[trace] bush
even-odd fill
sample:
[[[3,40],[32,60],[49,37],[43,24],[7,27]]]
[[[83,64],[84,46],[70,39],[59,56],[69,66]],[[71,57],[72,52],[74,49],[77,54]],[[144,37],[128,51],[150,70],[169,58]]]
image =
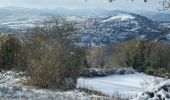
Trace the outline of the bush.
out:
[[[147,68],[149,69],[146,69],[145,73],[146,71],[146,74],[153,75],[155,74],[155,69],[151,68]]]
[[[81,66],[81,60],[83,56],[82,56],[78,54],[77,55],[78,51],[76,54],[72,55],[68,55],[68,59],[63,57],[67,57],[66,55],[56,56],[56,53],[49,53],[45,54],[38,60],[33,63],[29,71],[29,73],[31,80],[30,79],[31,84],[42,88],[54,88],[65,89],[69,89],[74,88],[76,84],[76,80],[79,74],[79,73]]]
[[[58,25],[56,22],[54,26],[50,27],[51,28],[49,30],[48,27],[37,27],[32,30],[32,35],[28,41],[27,44],[28,49],[29,53],[29,59],[30,63],[29,67],[28,74],[30,77],[29,83],[35,86],[42,88],[51,88],[66,89],[70,89],[75,88],[76,84],[76,80],[83,64],[84,56],[85,55],[84,50],[81,49],[75,46],[72,39],[70,38],[71,36],[71,32],[73,32],[73,28],[75,27],[69,26],[72,24],[64,23]]]
[[[24,55],[23,57],[24,52],[23,51],[22,44],[19,38],[18,39],[15,35],[11,34],[7,34],[9,35],[4,35],[0,37],[1,38],[0,43],[1,44],[0,47],[0,69],[6,70],[17,69],[22,69],[20,68],[25,69],[22,67],[27,66],[25,60],[26,62]]]

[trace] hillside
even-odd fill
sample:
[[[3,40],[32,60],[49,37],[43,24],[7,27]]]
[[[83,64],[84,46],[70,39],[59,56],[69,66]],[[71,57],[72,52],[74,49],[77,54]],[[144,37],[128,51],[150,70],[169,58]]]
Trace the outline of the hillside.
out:
[[[98,46],[99,45],[109,45],[113,43],[118,42],[127,41],[136,38],[145,38],[151,40],[155,40],[159,38],[160,38],[161,32],[162,31],[159,24],[145,17],[138,15],[130,13],[117,11],[113,11],[102,15],[103,16],[86,18],[78,17],[74,16],[74,18],[72,17],[68,19],[70,20],[77,21],[78,19],[78,23],[77,27],[78,27],[81,29],[77,31],[78,35],[78,36],[81,40],[81,45],[88,46],[94,44]]]
[[[0,11],[3,12],[7,12],[1,14],[0,27],[1,25],[0,33],[9,33],[13,32],[17,33],[18,28],[19,29],[23,29],[25,30],[27,28],[34,27],[36,23],[42,24],[40,23],[44,21],[44,19],[48,19],[55,18],[54,16],[62,16],[66,18],[67,20],[75,22],[75,24],[78,30],[77,30],[75,35],[73,36],[79,39],[78,45],[88,47],[92,45],[100,46],[103,45],[108,45],[119,42],[127,41],[136,38],[145,38],[154,41],[156,41],[162,38],[160,34],[164,32],[164,28],[160,26],[161,24],[145,17],[140,15],[117,10],[111,11],[99,10],[97,13],[95,9],[91,11],[87,14],[86,10],[76,10],[70,11],[65,9],[55,10],[50,10],[44,9],[42,10],[38,9],[16,8],[1,8]],[[162,40],[170,41],[169,40],[169,38],[165,39]],[[50,12],[46,15],[45,13],[46,11]],[[24,16],[19,16],[25,13]],[[79,12],[83,13],[85,14],[80,14]],[[67,15],[63,15],[63,13],[66,14]]]

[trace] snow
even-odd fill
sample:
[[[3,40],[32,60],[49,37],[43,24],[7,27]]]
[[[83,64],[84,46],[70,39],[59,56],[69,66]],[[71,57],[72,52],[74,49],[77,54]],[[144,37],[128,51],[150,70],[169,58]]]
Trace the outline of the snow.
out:
[[[87,78],[83,78],[83,77],[79,78],[78,81],[77,87],[87,88],[99,91],[106,94],[107,95],[112,96],[116,94],[120,95],[123,98],[136,98],[132,100],[157,100],[160,98],[156,95],[161,95],[162,98],[167,98],[164,100],[168,100],[167,97],[168,95],[170,98],[170,80],[166,80],[161,78],[155,77],[141,73],[134,73],[136,74],[116,75],[112,75],[104,77]],[[60,100],[89,100],[93,97],[101,99],[101,98],[105,98],[109,99],[109,97],[106,97],[98,96],[90,94],[77,90],[78,89],[67,91],[62,91],[46,89],[37,89],[34,87],[29,86],[22,84],[26,82],[28,78],[27,78],[22,74],[24,73],[18,73],[11,71],[7,71],[9,72],[1,72],[0,75],[0,98],[4,100],[33,100],[45,100],[49,99]],[[150,96],[146,93],[150,93],[154,92],[155,93],[154,97],[150,98]],[[163,88],[163,86],[167,86],[168,88],[168,93],[167,90]]]
[[[166,36],[169,41],[170,39],[170,33],[168,34],[166,35],[168,36]]]
[[[73,16],[69,16],[65,18],[69,21],[74,21],[81,22],[86,20],[82,17]]]
[[[106,20],[101,21],[104,22],[108,22],[114,20],[120,19],[122,21],[132,19],[134,19],[134,17],[130,15],[126,14],[119,14],[115,16],[113,16],[110,18]]]
[[[147,83],[155,81],[157,79],[161,79],[148,75],[146,75],[142,73],[134,73],[136,74],[119,75],[112,75],[105,77],[88,78],[83,78],[82,76],[79,80],[78,78],[78,83],[77,87],[82,87],[91,88],[95,90],[100,91],[110,96],[113,96],[113,94],[118,93],[122,96],[121,97],[127,98],[130,97],[135,97],[138,93],[142,92],[145,87],[145,83]]]
[[[140,94],[135,98],[132,100],[170,100],[170,81],[168,78],[167,80],[165,79],[161,80],[157,83],[155,84],[152,83],[148,85],[150,86],[148,88],[144,90],[144,92]]]
[[[17,73],[12,71],[8,71],[6,72],[0,72],[0,100],[83,100],[91,100],[91,98],[99,98],[99,99],[103,98],[107,98],[109,97],[105,97],[89,94],[78,90],[62,91],[53,90],[41,89],[37,89],[34,87],[23,85],[23,83],[27,81],[27,78],[23,76],[23,73]]]

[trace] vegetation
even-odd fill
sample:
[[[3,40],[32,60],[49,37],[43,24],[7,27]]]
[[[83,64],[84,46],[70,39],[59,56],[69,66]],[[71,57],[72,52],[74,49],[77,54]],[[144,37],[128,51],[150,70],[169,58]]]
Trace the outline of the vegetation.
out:
[[[26,56],[23,55],[25,55],[23,51],[24,47],[23,49],[22,44],[19,38],[18,39],[15,35],[11,34],[8,34],[10,35],[5,35],[0,37],[0,48],[1,46],[0,51],[0,69],[6,70],[17,69],[24,70],[24,67],[26,67]]]
[[[148,74],[159,76],[165,76],[170,72],[169,68],[170,62],[170,58],[166,55],[169,55],[170,53],[169,48],[170,50],[170,45],[168,44],[159,43],[151,42],[143,40],[134,40],[127,43],[122,44],[120,48],[121,52],[119,56],[120,58],[119,57],[120,66],[131,67],[141,72],[144,72]],[[166,72],[166,75],[165,74]]]
[[[114,44],[114,45],[99,47],[92,47],[88,49],[86,55],[87,55],[86,59],[87,57],[87,63],[90,68],[100,68],[111,69],[117,67],[119,67],[120,63],[119,61],[121,60],[117,59],[117,57],[118,59],[121,53],[122,53],[120,49],[120,45],[118,44]]]
[[[87,61],[88,65],[92,68],[101,68],[112,69],[116,67],[130,67],[140,72],[144,72],[151,75],[166,77],[170,77],[170,58],[166,55],[170,55],[170,44],[166,43],[161,43],[144,40],[131,40],[131,41],[114,45],[111,47],[93,47],[88,50],[87,55]]]
[[[12,35],[2,36],[1,46],[0,55],[1,53],[0,59],[2,66],[1,64],[1,69],[6,70],[14,69],[21,70],[27,72],[27,73],[30,78],[31,79],[27,82],[30,84],[41,88],[50,88],[67,89],[71,89],[75,87],[76,85],[76,80],[78,76],[82,66],[83,66],[84,56],[85,55],[84,50],[79,48],[74,45],[74,41],[71,37],[71,33],[75,30],[71,22],[67,22],[67,21],[61,18],[55,20],[53,20],[40,27],[36,27],[32,29],[31,30],[30,32],[31,36],[22,38],[18,38],[14,35]]]
[[[28,71],[31,80],[30,81],[31,84],[44,88],[50,88],[69,89],[74,88],[76,85],[76,80],[79,74],[83,61],[84,57],[84,53],[81,49],[74,46],[73,41],[73,40],[69,38],[71,37],[71,33],[75,30],[71,23],[66,22],[64,19],[56,20],[60,22],[60,26],[56,21],[51,23],[55,26],[46,25],[46,26],[42,28],[38,27],[33,29],[32,34],[31,40],[27,47],[29,47],[30,55],[29,53],[31,59],[32,59],[30,63],[31,64]]]

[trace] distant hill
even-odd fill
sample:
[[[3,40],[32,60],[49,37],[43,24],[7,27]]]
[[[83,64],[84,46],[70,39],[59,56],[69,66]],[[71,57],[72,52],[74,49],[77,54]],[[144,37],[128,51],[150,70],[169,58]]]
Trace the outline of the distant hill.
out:
[[[98,46],[101,45],[108,45],[117,42],[121,42],[130,40],[136,38],[144,38],[150,40],[155,40],[155,41],[161,37],[161,34],[162,30],[159,24],[159,23],[153,21],[143,16],[137,15],[138,14],[129,13],[121,11],[111,11],[104,14],[101,14],[101,16],[95,17],[90,17],[88,18],[84,17],[80,17],[74,16],[75,18],[73,19],[71,16],[70,20],[75,20],[75,21],[80,20],[78,27],[80,27],[80,30],[76,33],[79,33],[79,38],[81,38],[81,45],[85,45],[88,46],[92,44],[94,44]]]
[[[81,39],[78,43],[79,45],[88,47],[89,46],[94,45],[98,46],[105,45],[109,45],[115,43],[126,41],[137,38],[144,38],[149,40],[156,41],[162,40],[169,41],[169,34],[163,38],[162,39],[161,33],[165,32],[163,27],[161,26],[164,25],[157,21],[159,19],[163,19],[160,14],[150,13],[148,14],[144,12],[141,12],[141,14],[130,13],[128,12],[118,10],[110,11],[103,9],[92,9],[88,11],[84,9],[76,10],[69,10],[61,8],[51,9],[34,9],[22,8],[9,7],[5,8],[0,8],[0,33],[6,33],[15,32],[17,31],[12,31],[12,29],[14,30],[20,28],[24,28],[33,27],[35,24],[35,22],[41,23],[44,19],[58,16],[62,16],[67,18],[67,20],[74,21],[77,23],[76,26],[79,29],[74,36],[75,37]],[[154,15],[157,16],[161,16],[159,17],[154,17]],[[169,20],[169,18],[166,19]]]
[[[153,12],[141,11],[134,11],[134,13],[136,13],[146,17],[152,20],[162,22],[170,22],[170,12],[164,11]]]

